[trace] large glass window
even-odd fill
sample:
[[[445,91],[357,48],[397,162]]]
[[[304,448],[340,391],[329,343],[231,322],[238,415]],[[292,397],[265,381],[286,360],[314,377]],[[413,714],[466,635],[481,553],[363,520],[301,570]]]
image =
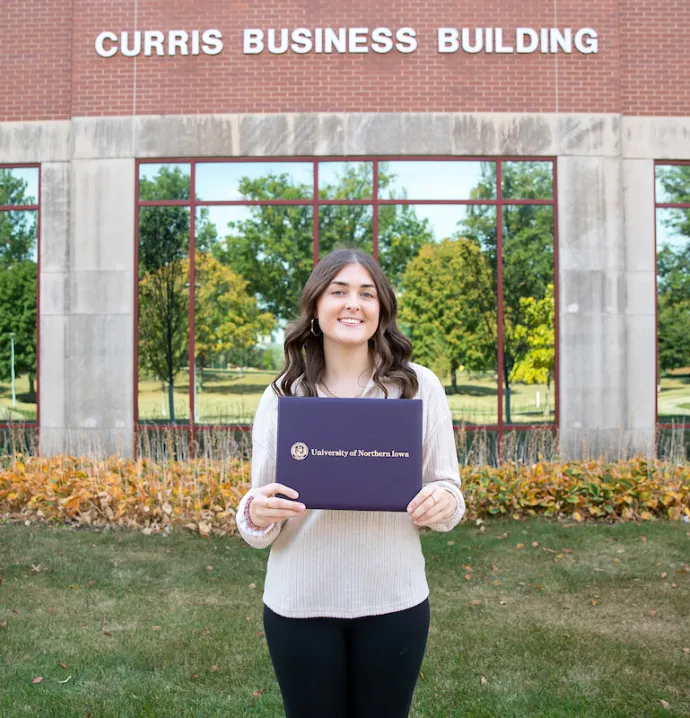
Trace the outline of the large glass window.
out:
[[[662,435],[660,444],[668,454],[668,447],[675,447],[671,453],[688,455],[690,450],[690,362],[690,163],[656,163],[656,225],[657,277],[657,416]]]
[[[398,294],[401,328],[414,342],[415,360],[432,368],[444,384],[455,425],[470,432],[481,429],[500,441],[505,432],[554,427],[557,417],[554,161],[400,158],[363,160],[192,161],[188,163],[139,162],[138,427],[148,433],[164,427],[186,428],[194,432],[208,427],[249,428],[262,392],[282,365],[285,327],[297,316],[300,292],[317,259],[337,245],[355,246],[374,253]]]
[[[0,453],[16,450],[26,451],[35,449],[35,429],[38,423],[37,336],[37,283],[39,204],[39,170],[38,166],[9,167],[0,165]]]

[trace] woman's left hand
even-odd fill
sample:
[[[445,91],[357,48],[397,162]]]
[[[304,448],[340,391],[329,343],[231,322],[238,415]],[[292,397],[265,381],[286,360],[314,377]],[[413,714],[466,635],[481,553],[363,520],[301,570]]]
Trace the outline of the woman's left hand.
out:
[[[424,486],[408,505],[407,510],[415,525],[420,526],[427,526],[431,524],[449,519],[455,512],[457,508],[457,501],[454,495],[443,487],[437,486],[433,482]]]

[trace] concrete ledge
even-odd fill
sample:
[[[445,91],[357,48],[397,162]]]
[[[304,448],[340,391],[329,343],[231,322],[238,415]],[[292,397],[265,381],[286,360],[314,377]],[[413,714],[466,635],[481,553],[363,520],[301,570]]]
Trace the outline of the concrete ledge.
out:
[[[558,150],[557,154],[564,156],[620,156],[621,140],[621,120],[620,115],[614,114],[588,115],[559,115],[557,117]]]
[[[71,120],[0,123],[0,156],[5,163],[51,162],[78,159],[251,156],[282,155],[415,154],[565,156],[621,156],[627,159],[690,159],[690,117],[627,117],[616,114],[493,113],[287,113],[282,115],[247,114],[117,117],[78,117]]]
[[[552,114],[543,114],[468,113],[453,115],[453,155],[502,155],[549,156],[556,155],[558,150],[557,135],[557,117]]]
[[[271,156],[294,155],[293,137],[287,115],[278,115],[266,114],[264,115],[243,115],[239,117],[239,144],[238,148],[239,156]]]
[[[303,156],[382,154],[406,155],[413,154],[443,155],[614,156],[621,154],[621,118],[614,114],[593,115],[538,113],[287,113],[283,114],[167,115],[128,117],[77,117],[69,121],[13,123],[0,123],[0,156],[7,162],[29,162],[82,159],[205,157]]]
[[[199,140],[198,129],[200,124],[201,116],[147,116],[135,118],[134,130],[134,148],[131,156],[139,158],[149,158],[190,157],[199,155]]]
[[[75,118],[72,122],[72,134],[73,150],[72,159],[84,159],[127,158],[135,155],[136,117],[89,117],[87,118]]]
[[[690,159],[690,117],[622,117],[622,156],[627,159],[643,158],[652,159],[671,159],[679,160]]]
[[[8,122],[0,123],[0,158],[3,163],[26,163],[64,161],[69,160],[72,154],[71,137],[71,120],[62,121],[28,122]]]
[[[205,157],[216,157],[235,156],[239,155],[239,121],[237,115],[220,115],[210,116],[199,116],[197,123],[197,142],[198,156]]]
[[[345,130],[346,116],[342,114],[298,114],[290,117],[294,136],[294,154],[299,156],[345,155]]]
[[[451,131],[451,121],[452,115],[439,113],[355,113],[345,115],[345,155],[414,155],[418,154],[441,155],[453,154]]]

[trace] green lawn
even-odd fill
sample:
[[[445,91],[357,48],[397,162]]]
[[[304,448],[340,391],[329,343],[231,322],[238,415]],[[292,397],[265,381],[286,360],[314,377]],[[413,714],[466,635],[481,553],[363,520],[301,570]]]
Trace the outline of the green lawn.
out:
[[[475,525],[462,525],[450,534],[424,534],[423,542],[432,594],[432,629],[411,715],[420,717],[493,716],[688,716],[690,708],[690,525],[657,521],[643,525],[563,525],[541,521],[488,523],[484,534]],[[170,716],[281,716],[281,702],[261,630],[261,591],[267,553],[247,548],[239,538],[203,538],[180,531],[162,535],[0,524],[0,715],[41,717]]]
[[[240,371],[205,370],[203,391],[197,391],[197,422],[208,424],[250,424],[264,389],[274,379],[275,373],[255,370]],[[475,377],[459,372],[457,393],[450,393],[451,383],[450,377],[441,377],[448,392],[448,399],[454,421],[477,425],[488,425],[497,423],[497,387],[495,379],[487,376]],[[544,385],[517,385],[512,387],[511,406],[512,410],[511,419],[513,423],[553,423],[553,386],[550,397],[550,415],[546,418],[543,412],[546,390]],[[163,389],[160,382],[141,377],[139,383],[139,417],[142,422],[168,420],[169,414],[167,390]],[[189,420],[189,379],[188,372],[180,372],[174,391],[175,414],[176,420]],[[540,407],[536,408],[538,392]]]

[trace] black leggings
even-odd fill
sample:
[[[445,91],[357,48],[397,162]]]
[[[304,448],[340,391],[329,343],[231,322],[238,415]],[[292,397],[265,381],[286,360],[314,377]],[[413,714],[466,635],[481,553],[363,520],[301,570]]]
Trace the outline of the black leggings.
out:
[[[269,650],[282,695],[287,718],[407,718],[425,650],[429,624],[429,603],[427,599],[419,605],[399,612],[351,619],[329,618],[294,619],[280,616],[264,605],[264,627]]]

